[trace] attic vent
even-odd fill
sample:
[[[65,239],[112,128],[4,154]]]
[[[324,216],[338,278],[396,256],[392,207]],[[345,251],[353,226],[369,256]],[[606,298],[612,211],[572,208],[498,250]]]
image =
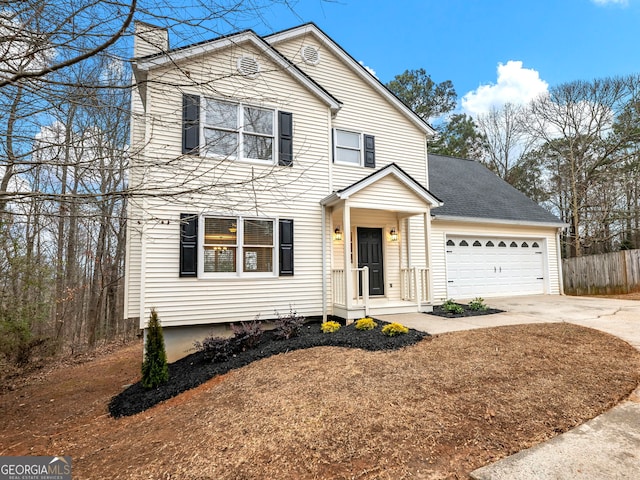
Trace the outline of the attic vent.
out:
[[[302,58],[305,63],[315,65],[319,63],[320,59],[320,55],[318,50],[316,47],[309,45],[304,45],[301,51]]]
[[[253,57],[243,56],[238,59],[237,66],[237,70],[241,75],[246,76],[252,77],[258,74],[260,70],[260,65]]]

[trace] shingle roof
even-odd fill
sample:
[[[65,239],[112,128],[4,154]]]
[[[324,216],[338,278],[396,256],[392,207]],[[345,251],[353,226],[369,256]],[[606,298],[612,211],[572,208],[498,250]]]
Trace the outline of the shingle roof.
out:
[[[563,222],[496,175],[477,161],[439,155],[429,154],[429,190],[444,202],[444,206],[432,209],[433,216],[439,216],[492,219],[512,222],[557,224],[561,226]]]

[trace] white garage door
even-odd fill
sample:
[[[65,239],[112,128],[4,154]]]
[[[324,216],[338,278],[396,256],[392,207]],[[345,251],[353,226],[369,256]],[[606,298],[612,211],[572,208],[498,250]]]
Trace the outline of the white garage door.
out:
[[[466,299],[477,297],[535,294],[540,294],[545,292],[543,240],[537,239],[491,238],[466,236],[449,236],[446,243],[447,275],[447,290],[449,298]]]

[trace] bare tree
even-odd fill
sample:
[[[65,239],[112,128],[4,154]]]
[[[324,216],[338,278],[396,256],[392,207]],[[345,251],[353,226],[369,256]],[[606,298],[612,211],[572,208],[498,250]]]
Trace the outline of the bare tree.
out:
[[[555,185],[556,203],[564,220],[570,224],[566,253],[571,256],[580,256],[586,251],[593,251],[593,242],[609,242],[618,232],[611,229],[614,208],[620,201],[613,188],[617,183],[620,168],[631,155],[625,149],[637,133],[637,129],[629,127],[614,129],[616,121],[628,106],[637,102],[637,89],[631,87],[637,83],[636,77],[610,78],[591,81],[578,81],[553,87],[549,93],[532,102],[528,125],[532,133],[545,143],[538,153],[546,157],[546,166]]]
[[[174,5],[167,0],[80,0],[76,2],[26,0],[22,2],[2,2],[0,9],[0,260],[0,353],[11,351],[14,358],[27,358],[32,349],[46,341],[52,345],[77,348],[132,331],[135,327],[122,321],[122,281],[125,245],[125,205],[131,198],[161,198],[165,196],[196,195],[215,188],[223,199],[227,193],[249,185],[247,196],[274,186],[268,181],[269,171],[225,182],[223,162],[210,166],[218,181],[205,185],[193,182],[198,167],[180,157],[168,160],[166,167],[175,169],[176,184],[147,188],[147,184],[130,182],[127,175],[129,152],[130,91],[132,84],[130,62],[134,18],[174,29],[178,43],[191,43],[228,33],[237,23],[251,20],[254,25],[264,20],[263,13],[275,3],[289,4],[287,0],[218,0],[214,2],[196,0],[187,7]]]
[[[482,135],[484,140],[483,144],[484,148],[483,162],[499,176],[511,184],[515,184],[514,170],[521,165],[534,144],[535,140],[526,125],[526,108],[518,105],[508,103],[499,108],[494,107],[488,113],[478,116],[477,121],[478,128]]]

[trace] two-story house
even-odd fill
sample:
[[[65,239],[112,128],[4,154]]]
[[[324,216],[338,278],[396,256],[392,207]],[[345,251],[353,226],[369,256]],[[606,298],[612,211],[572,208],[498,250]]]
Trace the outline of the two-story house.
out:
[[[474,161],[428,155],[427,146],[435,131],[401,102],[385,86],[314,24],[307,24],[262,38],[250,30],[181,48],[170,50],[167,31],[139,22],[135,41],[130,183],[133,192],[129,206],[128,221],[125,317],[138,317],[144,329],[152,307],[159,310],[170,360],[186,355],[194,340],[227,327],[230,322],[275,318],[276,313],[288,314],[290,307],[305,316],[354,318],[385,313],[429,311],[434,304],[452,298],[561,292],[558,233],[564,224]]]

